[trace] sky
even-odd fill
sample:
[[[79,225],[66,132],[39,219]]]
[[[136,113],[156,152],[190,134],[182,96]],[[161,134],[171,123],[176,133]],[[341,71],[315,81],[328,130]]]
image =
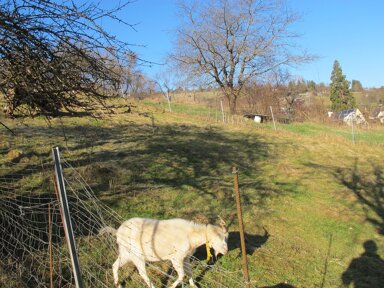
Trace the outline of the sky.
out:
[[[293,29],[302,36],[296,40],[298,46],[317,56],[316,60],[308,64],[303,65],[292,71],[295,76],[321,83],[329,84],[334,61],[338,60],[348,81],[359,80],[365,88],[378,87],[384,86],[384,0],[367,0],[363,1],[351,0],[287,0],[289,8],[301,15],[301,19],[295,23]],[[177,10],[177,0],[136,0],[119,13],[120,17],[131,24],[135,24],[135,30],[120,25],[105,23],[108,29],[118,37],[126,42],[136,44],[130,47],[141,58],[154,63],[165,63],[166,56],[172,49],[174,39],[172,31],[178,25]],[[142,67],[143,72],[153,78],[158,76],[164,70],[164,66],[158,65],[151,65],[151,67]]]

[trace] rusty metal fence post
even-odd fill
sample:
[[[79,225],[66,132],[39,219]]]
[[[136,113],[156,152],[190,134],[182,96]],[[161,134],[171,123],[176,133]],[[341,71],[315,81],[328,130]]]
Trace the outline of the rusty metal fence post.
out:
[[[239,190],[239,186],[238,171],[237,167],[232,167],[232,173],[234,176],[234,188],[235,192],[237,209],[237,213],[239,225],[239,229],[241,245],[242,259],[242,265],[245,282],[245,287],[250,288],[250,280],[249,276],[247,258],[245,242],[245,238],[243,222],[242,210],[240,193]]]

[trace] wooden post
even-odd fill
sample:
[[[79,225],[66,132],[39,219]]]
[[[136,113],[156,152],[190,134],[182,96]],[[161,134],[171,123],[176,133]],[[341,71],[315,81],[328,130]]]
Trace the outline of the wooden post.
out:
[[[53,266],[52,247],[52,231],[51,214],[51,210],[50,203],[48,203],[48,233],[49,251],[50,270],[50,288],[54,288],[53,283]]]
[[[152,129],[153,135],[155,132],[155,119],[153,113],[151,113],[150,119],[151,119]]]
[[[232,167],[232,173],[234,176],[234,187],[236,198],[237,211],[239,226],[240,239],[241,243],[242,261],[242,265],[245,282],[245,287],[250,288],[250,282],[248,270],[247,256],[246,253],[245,239],[243,221],[241,202],[240,194],[239,190],[238,171],[236,167]]]
[[[224,101],[220,100],[221,106],[222,117],[223,123],[225,123],[225,119],[223,106],[223,102]]]
[[[208,119],[208,121],[210,121],[211,113],[211,106],[209,106]]]
[[[219,110],[215,109],[215,121],[217,124],[218,120],[218,111]]]
[[[172,112],[171,105],[170,96],[169,89],[167,89],[166,96],[166,97],[168,104],[169,111]]]
[[[270,109],[273,121],[274,127],[275,132],[276,130],[276,126],[273,112],[272,107],[271,105],[270,108]]]
[[[352,128],[352,143],[355,144],[355,138],[354,125],[354,121],[355,119],[353,114],[352,119],[352,126],[351,124]]]

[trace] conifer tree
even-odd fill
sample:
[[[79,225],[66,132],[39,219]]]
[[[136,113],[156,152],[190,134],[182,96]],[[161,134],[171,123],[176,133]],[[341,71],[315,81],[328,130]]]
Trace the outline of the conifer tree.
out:
[[[343,74],[341,67],[338,61],[336,60],[334,61],[333,70],[331,75],[330,94],[330,99],[332,104],[331,109],[336,112],[340,111],[354,108],[355,104],[355,99],[352,94],[350,88],[350,83]]]

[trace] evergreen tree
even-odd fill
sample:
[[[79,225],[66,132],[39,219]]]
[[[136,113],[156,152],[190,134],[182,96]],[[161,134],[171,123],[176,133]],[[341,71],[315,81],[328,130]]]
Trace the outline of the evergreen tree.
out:
[[[340,111],[354,108],[355,104],[355,99],[352,94],[350,88],[350,82],[346,79],[345,75],[343,75],[341,67],[338,61],[335,60],[331,77],[330,91],[331,109],[336,112]]]

